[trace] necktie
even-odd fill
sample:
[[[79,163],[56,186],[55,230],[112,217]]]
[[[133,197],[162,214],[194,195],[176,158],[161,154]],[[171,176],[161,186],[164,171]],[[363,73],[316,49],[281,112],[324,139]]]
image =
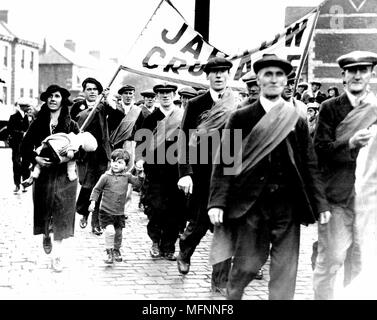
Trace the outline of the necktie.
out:
[[[219,101],[222,97],[222,93],[219,93],[218,96]]]

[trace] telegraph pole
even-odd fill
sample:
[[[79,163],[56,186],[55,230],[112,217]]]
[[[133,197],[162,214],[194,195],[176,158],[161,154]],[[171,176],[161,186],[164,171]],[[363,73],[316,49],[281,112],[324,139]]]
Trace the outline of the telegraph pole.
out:
[[[210,0],[195,0],[195,23],[194,27],[196,31],[200,33],[203,37],[204,40],[208,41],[209,39],[209,31],[210,9]]]

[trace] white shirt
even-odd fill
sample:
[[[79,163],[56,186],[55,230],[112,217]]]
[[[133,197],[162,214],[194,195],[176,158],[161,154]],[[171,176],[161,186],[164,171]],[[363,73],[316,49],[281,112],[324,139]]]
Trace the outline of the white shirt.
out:
[[[128,111],[129,112],[133,105],[134,104],[126,105],[125,105],[123,101],[121,103],[124,111],[126,115],[127,113],[128,115]]]
[[[88,107],[89,108],[93,108],[96,102],[97,101],[90,102],[87,100],[86,99],[86,103]]]
[[[283,98],[281,97],[276,101],[272,101],[268,99],[261,95],[260,97],[260,101],[262,106],[266,113],[267,113],[274,107],[279,104],[284,102]]]
[[[168,110],[164,109],[161,105],[160,109],[161,111],[165,116],[166,117],[168,117],[172,112],[175,108],[176,107],[173,103],[173,107],[172,107]]]
[[[223,95],[222,94],[224,93],[225,89],[221,91],[218,91],[220,92],[214,90],[211,88],[210,87],[209,91],[211,95],[212,100],[215,102],[217,102],[219,99],[219,94]]]

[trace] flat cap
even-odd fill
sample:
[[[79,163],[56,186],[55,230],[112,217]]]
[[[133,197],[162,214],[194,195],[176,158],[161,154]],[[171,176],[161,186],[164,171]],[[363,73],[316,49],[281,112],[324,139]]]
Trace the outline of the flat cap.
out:
[[[319,104],[316,102],[310,102],[308,103],[307,104],[307,109],[310,109],[319,110]]]
[[[190,97],[194,97],[198,95],[198,92],[196,90],[191,87],[183,87],[185,88],[181,88],[178,92],[179,95],[182,96]]]
[[[280,67],[288,76],[290,74],[293,68],[289,61],[282,59],[278,57],[274,54],[264,54],[261,59],[257,60],[253,65],[254,72],[257,74],[261,69],[272,66]]]
[[[129,84],[126,85],[122,87],[118,90],[118,94],[123,94],[125,92],[131,91],[135,91],[135,87],[131,85],[127,85]]]
[[[346,54],[339,57],[337,60],[338,63],[341,68],[344,69],[356,66],[373,66],[377,64],[377,54],[372,52],[366,51],[353,51],[351,52]]]
[[[229,60],[225,58],[219,57],[215,57],[208,60],[207,64],[205,64],[203,69],[206,74],[207,72],[207,74],[212,71],[222,70],[226,70],[230,69],[233,65],[233,63]]]
[[[140,93],[141,96],[146,97],[152,97],[152,98],[156,96],[156,94],[152,89],[148,89],[143,91]]]
[[[291,83],[295,81],[296,77],[296,74],[293,70],[287,77],[288,83]]]
[[[313,80],[315,81],[311,81],[310,84],[315,84],[319,86],[321,86],[321,82],[317,81]]]
[[[304,87],[306,91],[307,88],[308,89],[309,86],[307,82],[301,82],[296,86],[299,87]]]
[[[251,85],[255,83],[256,84],[257,82],[257,78],[254,72],[252,71],[251,71],[247,73],[241,78],[247,85]]]
[[[176,85],[167,83],[166,82],[164,83],[155,85],[153,88],[153,90],[155,93],[162,92],[174,92],[176,91],[178,87]]]
[[[97,88],[100,95],[103,91],[103,88],[100,82],[94,78],[90,77],[89,77],[85,79],[82,84],[83,89],[85,90],[87,84],[90,83],[94,84]]]

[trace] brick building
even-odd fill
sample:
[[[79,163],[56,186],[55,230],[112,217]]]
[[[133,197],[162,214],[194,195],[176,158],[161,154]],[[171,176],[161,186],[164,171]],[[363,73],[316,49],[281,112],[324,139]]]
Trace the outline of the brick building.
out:
[[[326,0],[321,8],[312,42],[310,46],[305,70],[303,73],[303,79],[310,81],[316,80],[322,83],[321,91],[326,92],[329,87],[335,85],[342,91],[342,87],[341,71],[335,60],[340,56],[353,50],[363,50],[377,52],[377,0]],[[312,8],[306,7],[288,7],[286,10],[286,25],[308,12]],[[377,78],[371,80],[372,90],[377,91]]]

